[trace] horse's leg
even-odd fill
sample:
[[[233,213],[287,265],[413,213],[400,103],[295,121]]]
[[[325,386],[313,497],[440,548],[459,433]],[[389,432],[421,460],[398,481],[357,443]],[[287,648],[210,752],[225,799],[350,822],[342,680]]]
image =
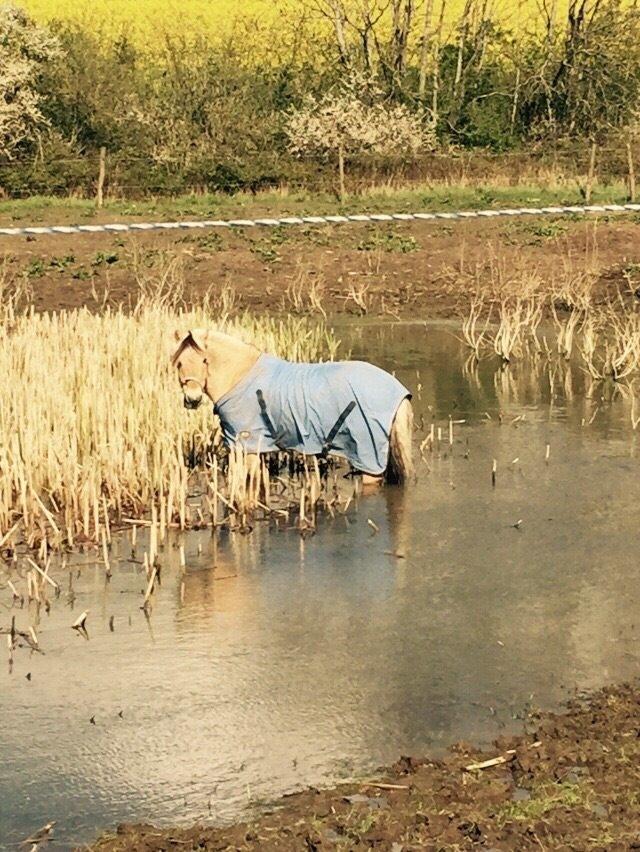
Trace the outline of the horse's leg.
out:
[[[398,483],[405,483],[415,476],[412,447],[413,421],[413,409],[409,399],[405,398],[399,406],[393,421],[390,437],[389,463],[385,474],[387,482]]]
[[[246,458],[247,473],[250,493],[254,496],[255,499],[260,499],[262,487],[262,472],[261,455],[257,453],[247,453]]]

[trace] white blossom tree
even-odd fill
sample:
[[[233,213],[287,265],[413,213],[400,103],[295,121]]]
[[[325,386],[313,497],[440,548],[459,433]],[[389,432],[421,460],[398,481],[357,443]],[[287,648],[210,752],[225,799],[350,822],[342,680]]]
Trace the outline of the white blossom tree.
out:
[[[10,158],[21,143],[35,141],[46,122],[40,110],[40,97],[37,91],[36,84],[43,65],[59,54],[58,42],[44,29],[39,27],[31,21],[24,11],[10,4],[1,4],[0,9],[0,156]]]
[[[435,147],[435,134],[433,128],[422,115],[413,112],[402,104],[389,102],[374,81],[356,74],[350,77],[338,87],[319,98],[310,95],[300,107],[289,114],[285,129],[291,151],[297,155],[312,154],[333,158],[337,161],[341,199],[345,198],[345,162],[347,158],[365,154],[394,155],[407,154],[413,156],[426,147]]]

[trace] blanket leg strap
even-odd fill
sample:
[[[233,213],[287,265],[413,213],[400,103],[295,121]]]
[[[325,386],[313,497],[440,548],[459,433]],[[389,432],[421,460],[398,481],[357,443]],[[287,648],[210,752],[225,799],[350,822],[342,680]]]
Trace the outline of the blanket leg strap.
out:
[[[282,445],[283,434],[276,431],[267,410],[267,406],[261,389],[257,389],[256,394],[261,413],[262,419],[267,429],[269,435],[280,450],[284,450],[287,448]]]
[[[321,455],[324,458],[332,448],[333,441],[350,414],[356,406],[356,402],[352,400],[346,407],[340,415],[328,434],[324,443]]]

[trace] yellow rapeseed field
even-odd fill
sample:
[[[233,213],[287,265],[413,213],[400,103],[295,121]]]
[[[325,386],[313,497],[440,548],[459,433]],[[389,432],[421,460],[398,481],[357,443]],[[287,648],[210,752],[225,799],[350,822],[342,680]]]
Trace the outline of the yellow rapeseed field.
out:
[[[302,0],[21,0],[21,4],[39,21],[46,22],[55,18],[78,22],[107,36],[124,32],[137,44],[152,48],[154,44],[160,43],[167,33],[186,36],[201,34],[211,37],[228,35],[237,27],[243,28],[242,45],[248,49],[272,51],[279,41],[273,39],[273,29],[279,30],[281,35],[298,29],[306,8]],[[489,6],[504,22],[518,27],[533,25],[540,19],[538,0],[494,0]],[[449,24],[453,24],[465,5],[465,0],[446,0],[446,16]],[[558,2],[558,15],[565,11],[568,0]],[[415,26],[422,27],[422,15],[419,9]],[[318,26],[306,14],[307,26]],[[433,3],[437,13],[440,0]]]

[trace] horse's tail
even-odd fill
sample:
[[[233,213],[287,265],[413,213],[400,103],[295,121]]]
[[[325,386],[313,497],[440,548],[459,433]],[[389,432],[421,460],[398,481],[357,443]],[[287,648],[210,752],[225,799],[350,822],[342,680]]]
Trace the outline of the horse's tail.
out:
[[[398,407],[391,427],[389,461],[385,475],[387,482],[396,484],[405,483],[415,478],[415,470],[413,460],[412,444],[413,428],[413,409],[409,398],[405,397]]]

